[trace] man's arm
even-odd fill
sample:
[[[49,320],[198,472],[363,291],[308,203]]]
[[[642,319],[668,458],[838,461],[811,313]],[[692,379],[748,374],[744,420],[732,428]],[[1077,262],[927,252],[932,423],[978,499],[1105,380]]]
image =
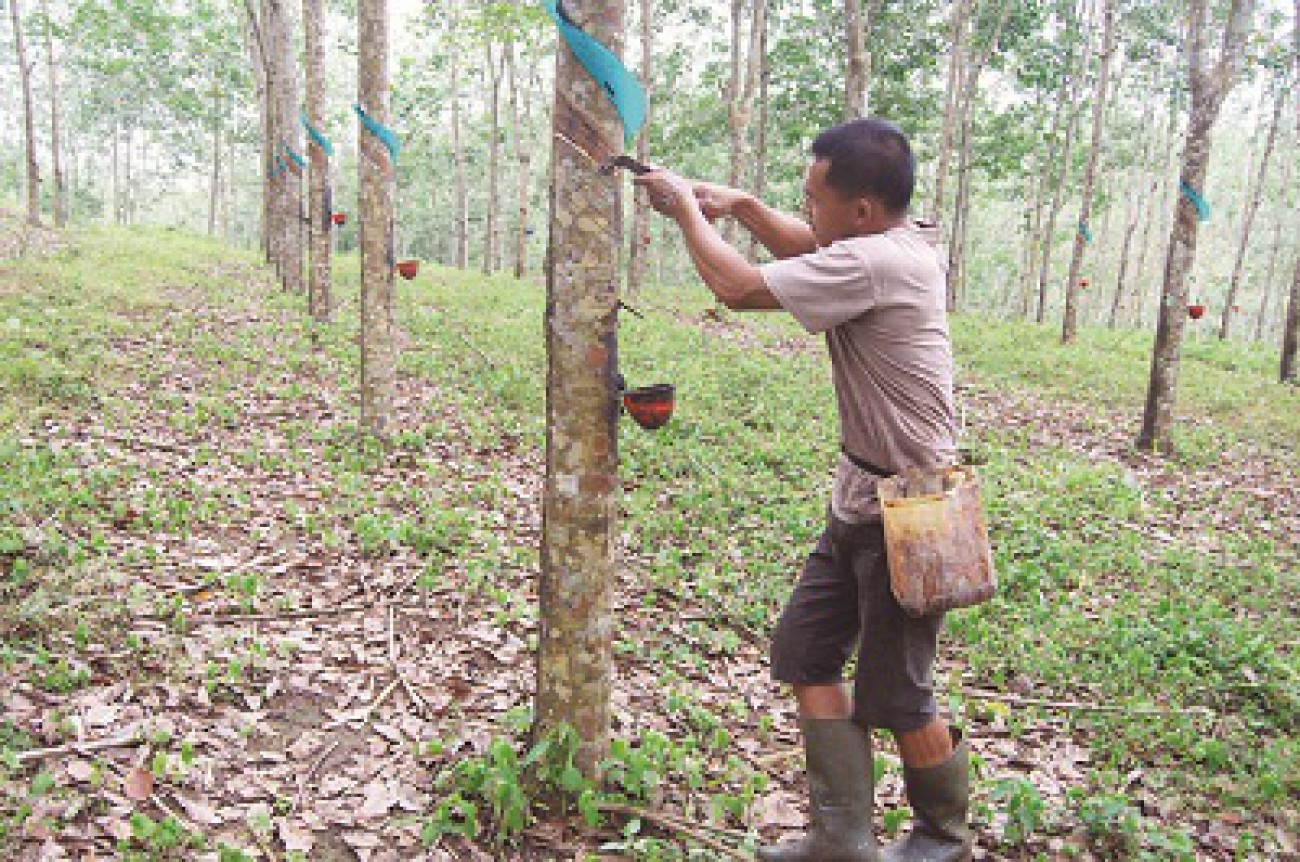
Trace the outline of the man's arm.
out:
[[[652,206],[662,214],[673,218],[678,224],[695,266],[705,284],[724,305],[733,310],[775,310],[783,307],[768,288],[760,270],[729,245],[705,216],[689,182],[667,171],[655,171],[634,180],[647,189]]]
[[[795,257],[817,250],[817,242],[809,225],[801,219],[770,207],[749,193],[711,183],[693,182],[693,190],[705,216],[711,220],[720,216],[734,217],[777,259]]]

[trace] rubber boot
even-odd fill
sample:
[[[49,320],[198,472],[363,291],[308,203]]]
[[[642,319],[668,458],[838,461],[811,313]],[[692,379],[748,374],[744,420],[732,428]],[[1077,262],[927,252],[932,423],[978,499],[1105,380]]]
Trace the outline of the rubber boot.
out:
[[[799,720],[806,750],[806,764],[810,795],[810,821],[808,830],[802,838],[773,846],[760,847],[757,853],[758,862],[879,862],[880,858],[872,827],[874,779],[870,734],[848,719],[804,719]]]
[[[969,804],[969,751],[960,731],[952,728],[954,751],[947,761],[934,766],[922,768],[903,767],[906,796],[913,810],[914,825],[911,833],[904,839],[886,846],[883,851],[883,862],[967,862],[972,858],[973,838],[967,823]]]

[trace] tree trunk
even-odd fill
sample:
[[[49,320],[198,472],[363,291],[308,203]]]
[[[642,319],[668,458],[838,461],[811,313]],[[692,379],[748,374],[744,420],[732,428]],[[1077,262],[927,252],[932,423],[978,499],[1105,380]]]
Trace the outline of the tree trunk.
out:
[[[489,103],[490,107],[490,133],[488,159],[488,181],[482,269],[483,274],[492,274],[498,267],[499,229],[498,223],[499,207],[500,117],[501,64],[494,57],[491,40],[485,42],[486,59],[490,83]]]
[[[1079,22],[1085,43],[1080,64],[1062,87],[1068,94],[1066,101],[1072,107],[1068,110],[1060,156],[1054,177],[1052,201],[1048,210],[1039,262],[1038,304],[1036,319],[1039,324],[1046,322],[1047,290],[1055,241],[1056,220],[1062,207],[1064,190],[1070,174],[1070,159],[1076,127],[1081,115],[1082,105],[1079,99],[1079,93],[1091,61],[1091,39],[1086,30],[1086,19],[1080,13],[1075,20]]]
[[[134,223],[135,205],[135,194],[133,172],[134,128],[128,125],[125,131],[123,177],[123,196],[122,200],[123,214],[122,224],[129,226]]]
[[[728,186],[739,188],[748,165],[748,135],[759,70],[758,57],[761,34],[765,26],[767,0],[752,0],[748,53],[742,51],[742,27],[744,0],[732,0],[732,35],[731,76],[727,89],[727,111],[730,142]],[[735,220],[728,219],[723,226],[724,235],[734,244],[738,232]]]
[[[1186,318],[1187,278],[1194,262],[1199,223],[1196,209],[1186,192],[1179,197],[1167,255],[1148,390],[1141,430],[1137,442],[1140,449],[1172,451],[1172,424],[1183,329]],[[1249,32],[1255,0],[1233,0],[1221,51],[1212,68],[1206,68],[1209,62],[1205,31],[1206,0],[1189,0],[1189,70],[1191,101],[1189,120],[1184,143],[1180,183],[1194,192],[1203,194],[1211,147],[1211,132],[1224,99],[1234,80],[1238,60]]]
[[[49,89],[51,136],[50,143],[52,172],[54,184],[54,205],[55,223],[57,227],[64,227],[68,220],[68,208],[67,191],[62,167],[58,101],[58,86],[54,53],[54,46],[48,0],[40,0],[44,22],[44,37],[46,52]]]
[[[1111,63],[1115,51],[1114,0],[1103,0],[1103,30],[1099,72],[1094,97],[1090,148],[1085,166],[1079,220],[1074,238],[1072,255],[1065,286],[1065,306],[1062,329],[1062,343],[1069,344],[1076,339],[1079,292],[1079,279],[1087,246],[1086,232],[1091,219],[1093,196],[1097,168],[1102,142]]]
[[[954,134],[956,130],[961,101],[961,86],[967,25],[975,0],[956,0],[953,7],[950,35],[951,52],[949,59],[945,109],[939,149],[936,160],[933,211],[933,219],[942,229],[947,221],[944,217],[945,194]]]
[[[450,78],[452,126],[451,130],[454,167],[455,199],[455,266],[463,270],[468,267],[469,259],[468,187],[465,156],[462,138],[459,82],[460,70],[459,53],[453,50],[451,56]],[[452,31],[457,28],[457,6],[452,4]]]
[[[1119,262],[1116,284],[1108,319],[1108,328],[1113,329],[1118,325],[1120,312],[1122,308],[1125,295],[1125,285],[1133,237],[1136,231],[1141,204],[1139,194],[1135,191],[1129,199],[1129,210]]]
[[[870,87],[873,55],[866,45],[882,0],[868,0],[864,11],[862,0],[844,0],[847,63],[842,117],[845,122],[870,116]]]
[[[267,23],[267,30],[273,33],[268,46],[275,54],[277,86],[274,91],[276,102],[277,135],[275,139],[278,154],[288,163],[290,158],[287,148],[298,154],[302,153],[300,129],[300,100],[296,60],[298,52],[294,49],[292,8],[286,0],[270,0],[272,14]],[[285,170],[278,196],[281,205],[282,233],[282,283],[287,292],[295,295],[306,293],[303,278],[303,223],[302,178],[292,170]]]
[[[1268,129],[1253,190],[1249,192],[1243,217],[1241,235],[1234,263],[1228,291],[1223,310],[1218,336],[1221,341],[1229,337],[1230,326],[1237,300],[1253,223],[1262,198],[1270,161],[1288,92],[1288,88],[1279,84],[1274,111]]]
[[[961,102],[956,122],[959,130],[958,191],[950,233],[950,256],[947,292],[947,307],[949,312],[956,311],[965,288],[965,254],[970,175],[970,137],[972,121],[972,107],[978,93],[979,81],[983,69],[997,48],[1011,8],[1011,0],[1002,0],[998,13],[998,19],[986,45],[980,53],[967,61],[962,82]]]
[[[113,123],[112,138],[112,194],[110,200],[110,206],[112,213],[112,224],[121,225],[121,188],[120,165],[120,140],[121,132],[118,120],[115,116]]]
[[[1282,164],[1282,193],[1274,228],[1272,245],[1265,277],[1263,283],[1258,313],[1256,318],[1254,337],[1255,341],[1263,341],[1266,322],[1269,318],[1269,312],[1279,256],[1284,244],[1285,228],[1292,225],[1293,214],[1288,211],[1286,190],[1290,188],[1292,159],[1283,159]]]
[[[10,9],[15,41],[15,48],[23,96],[26,152],[27,202],[27,223],[34,226],[40,226],[40,178],[36,152],[36,144],[34,126],[34,109],[32,97],[30,67],[27,60],[25,43],[18,0],[10,0]]]
[[[1297,255],[1292,281],[1283,336],[1280,364],[1280,379],[1284,382],[1294,382],[1297,378],[1297,347],[1300,342],[1300,255]],[[1292,49],[1293,81],[1300,80],[1300,0],[1295,0],[1295,12]],[[1296,135],[1300,138],[1300,100],[1296,102]]]
[[[330,179],[330,156],[319,144],[309,140],[307,148],[309,157],[309,196],[308,213],[310,234],[308,300],[309,312],[314,321],[327,322],[332,314],[332,191]],[[322,0],[303,0],[305,102],[304,113],[307,121],[324,136],[325,67],[322,28],[324,13]]]
[[[212,167],[210,180],[208,218],[207,222],[207,233],[210,237],[216,235],[217,217],[220,195],[222,141],[221,136],[221,112],[220,91],[214,80],[213,89],[213,106]]]
[[[617,421],[619,412],[615,394],[618,258],[621,233],[621,177],[596,173],[588,162],[558,138],[553,138],[550,233],[547,273],[547,453],[543,505],[536,725],[538,735],[563,723],[575,729],[580,739],[577,766],[591,776],[608,746],[612,655],[611,589],[613,584],[618,489]],[[566,113],[581,109],[593,117],[610,141],[622,134],[614,109],[564,45],[557,51],[555,128],[567,128]],[[593,37],[621,55],[624,25],[622,0],[566,0],[568,15]]]
[[[396,370],[394,307],[394,163],[382,141],[359,123],[358,159],[361,214],[361,425],[364,430],[385,439],[391,432]],[[377,125],[389,125],[388,0],[359,0],[358,15],[358,104]]]
[[[631,226],[627,283],[627,294],[633,298],[638,296],[644,284],[651,236],[650,227],[649,207],[644,193],[634,195]],[[654,103],[653,94],[653,0],[640,0],[640,30],[641,52],[640,78],[647,95],[647,113],[645,129],[650,129],[652,120],[649,114]],[[637,139],[637,158],[644,163],[649,159],[648,131],[643,131]]]
[[[531,154],[524,138],[526,129],[530,128],[526,98],[526,87],[520,82],[516,70],[514,42],[507,42],[505,56],[507,85],[516,171],[516,208],[517,222],[514,233],[514,275],[521,280],[527,272],[529,203],[531,184]]]
[[[759,78],[757,98],[757,112],[755,137],[753,193],[759,200],[763,200],[766,194],[767,174],[767,148],[769,116],[769,95],[770,69],[767,56],[769,27],[765,26],[760,34],[759,49]],[[750,260],[759,260],[760,246],[757,237],[750,235]]]

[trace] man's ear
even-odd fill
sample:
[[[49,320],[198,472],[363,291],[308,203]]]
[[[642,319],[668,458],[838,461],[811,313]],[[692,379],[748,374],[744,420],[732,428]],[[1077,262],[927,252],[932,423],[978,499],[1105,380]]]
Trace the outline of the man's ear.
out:
[[[855,211],[855,216],[859,227],[865,227],[871,224],[873,220],[876,203],[868,197],[863,196],[857,199]]]

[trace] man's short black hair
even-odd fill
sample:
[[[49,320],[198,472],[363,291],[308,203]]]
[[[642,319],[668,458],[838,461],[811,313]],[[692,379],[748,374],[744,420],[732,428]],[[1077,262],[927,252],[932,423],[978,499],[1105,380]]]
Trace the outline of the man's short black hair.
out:
[[[847,122],[824,131],[814,140],[811,150],[815,158],[830,162],[826,178],[829,186],[847,197],[869,196],[878,199],[891,215],[902,215],[909,206],[915,183],[915,163],[907,137],[899,126],[881,118],[869,118]]]

